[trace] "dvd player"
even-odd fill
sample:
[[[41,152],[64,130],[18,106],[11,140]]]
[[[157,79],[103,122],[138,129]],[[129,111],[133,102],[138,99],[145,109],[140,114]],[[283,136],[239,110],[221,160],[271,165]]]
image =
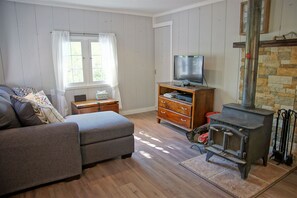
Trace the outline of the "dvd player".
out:
[[[192,103],[192,95],[190,94],[178,94],[176,97],[177,99]]]

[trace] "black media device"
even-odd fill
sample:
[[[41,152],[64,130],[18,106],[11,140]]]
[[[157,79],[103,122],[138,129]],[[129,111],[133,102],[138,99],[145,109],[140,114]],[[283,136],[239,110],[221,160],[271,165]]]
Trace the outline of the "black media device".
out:
[[[174,58],[174,80],[188,82],[203,84],[204,66],[204,56],[198,55],[175,55]]]
[[[192,95],[190,94],[179,93],[181,94],[177,94],[176,98],[180,100],[181,100],[192,103]]]

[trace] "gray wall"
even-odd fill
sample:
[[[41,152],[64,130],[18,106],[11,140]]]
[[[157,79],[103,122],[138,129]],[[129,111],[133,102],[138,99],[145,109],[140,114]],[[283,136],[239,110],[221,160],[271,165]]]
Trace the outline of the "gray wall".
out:
[[[238,98],[238,88],[239,78],[240,56],[239,49],[233,49],[233,42],[245,41],[245,37],[239,35],[240,11],[240,5],[241,1],[237,0],[227,0],[217,3],[159,17],[156,18],[156,23],[169,21],[173,21],[173,55],[180,54],[197,54],[204,55],[206,60],[205,65],[206,78],[209,85],[216,88],[215,95],[215,110],[220,111],[223,103],[236,102]],[[285,34],[291,31],[297,32],[297,0],[271,0],[270,27],[269,33],[261,35],[261,40],[272,40],[273,36]]]
[[[119,82],[124,111],[131,111],[154,106],[154,58],[152,20],[150,17],[135,16],[129,15],[73,9],[44,6],[1,1],[0,4],[0,47],[3,61],[0,61],[0,82],[9,85],[17,85],[30,86],[45,90],[46,94],[55,87],[55,83],[52,60],[51,47],[51,37],[50,32],[53,30],[68,30],[72,32],[84,32],[88,33],[111,32],[116,33],[118,41],[119,75]],[[67,91],[67,98],[69,102],[73,99],[73,95],[78,94],[87,94],[87,98],[95,98],[96,90],[105,89],[104,87],[91,87],[93,88],[76,89]]]

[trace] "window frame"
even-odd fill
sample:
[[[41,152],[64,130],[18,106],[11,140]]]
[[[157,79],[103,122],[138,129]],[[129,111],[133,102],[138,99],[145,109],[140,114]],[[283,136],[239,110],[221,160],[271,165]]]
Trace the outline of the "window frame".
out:
[[[79,88],[83,88],[99,86],[104,86],[106,85],[106,81],[94,81],[93,78],[93,70],[92,59],[91,42],[99,42],[98,37],[90,36],[70,36],[70,42],[81,42],[82,57],[82,61],[83,69],[82,68],[83,74],[83,82],[78,82],[68,83],[67,81],[67,86],[66,90]],[[68,55],[71,56],[71,55],[72,54]]]

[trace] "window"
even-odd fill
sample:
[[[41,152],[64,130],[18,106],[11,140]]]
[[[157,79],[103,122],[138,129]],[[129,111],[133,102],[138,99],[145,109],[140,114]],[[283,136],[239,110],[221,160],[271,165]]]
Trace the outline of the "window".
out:
[[[70,48],[70,53],[68,66],[67,71],[67,81],[68,87],[82,86],[87,85],[101,84],[104,83],[105,78],[102,66],[102,57],[100,44],[97,38],[91,37],[71,37]]]

